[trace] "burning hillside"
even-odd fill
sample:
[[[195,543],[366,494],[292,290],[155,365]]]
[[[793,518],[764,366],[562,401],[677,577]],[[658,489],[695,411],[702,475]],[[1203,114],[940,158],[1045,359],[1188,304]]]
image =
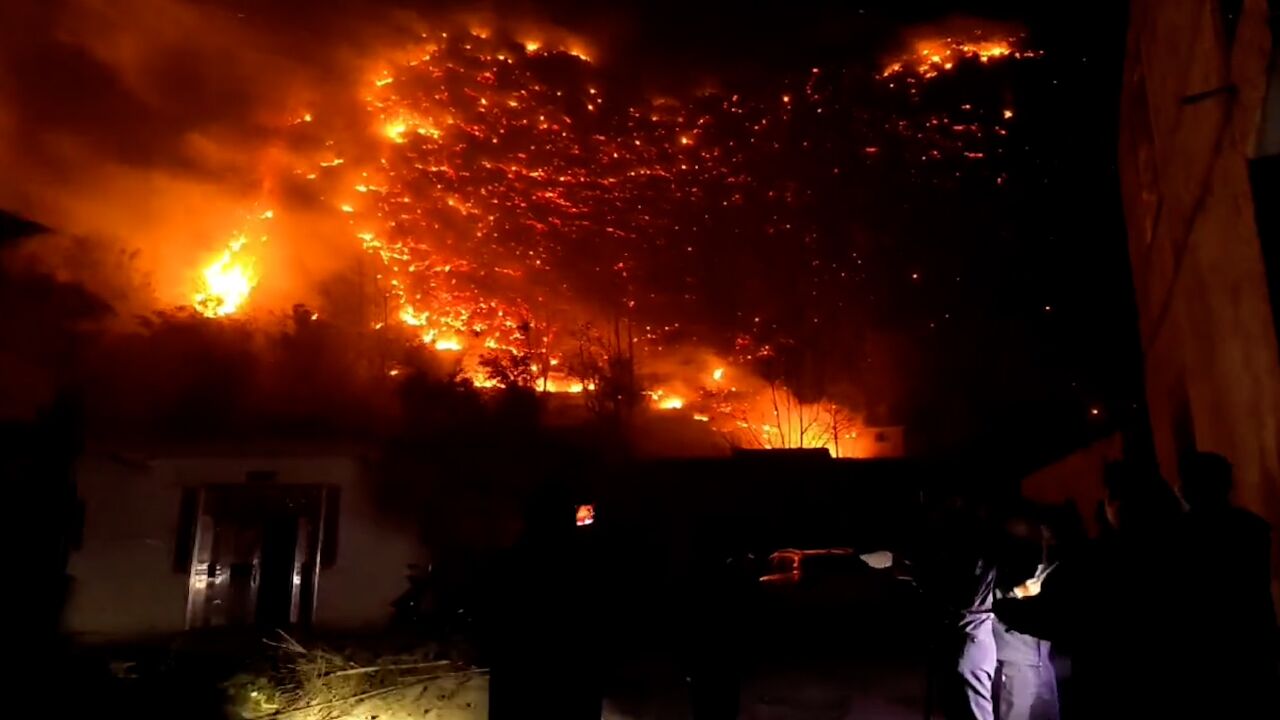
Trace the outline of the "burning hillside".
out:
[[[955,69],[958,64],[969,61],[985,64],[1006,60],[1037,57],[1040,53],[1022,47],[1024,39],[1018,36],[992,37],[978,30],[965,38],[949,37],[934,37],[915,41],[913,51],[890,62],[881,72],[882,78],[902,78],[906,81],[928,80]]]
[[[622,381],[654,410],[689,416],[740,444],[765,447],[823,447],[849,455],[862,423],[857,379],[813,370],[813,354],[833,356],[865,312],[863,257],[846,242],[851,222],[841,208],[881,163],[922,152],[921,159],[985,157],[1012,111],[971,112],[944,148],[907,120],[869,111],[855,99],[885,81],[929,79],[969,58],[981,62],[1034,56],[1006,40],[938,40],[863,78],[818,66],[760,84],[655,94],[596,63],[590,43],[550,27],[396,17],[305,68],[268,31],[216,10],[169,1],[158,5],[170,31],[143,40],[135,12],[100,3],[70,3],[65,14],[46,17],[62,43],[78,43],[118,76],[138,106],[121,112],[173,123],[162,172],[135,159],[106,158],[72,179],[46,169],[64,165],[64,136],[45,131],[38,148],[23,148],[26,117],[6,124],[5,153],[39,176],[30,191],[5,191],[0,202],[66,233],[117,242],[150,280],[152,308],[184,305],[213,322],[278,315],[300,300],[319,309],[313,314],[434,353],[475,386],[517,385],[614,401]],[[163,66],[172,56],[199,62],[197,77],[235,102],[216,122],[184,114],[165,93],[181,91],[181,71]],[[62,276],[82,280],[62,258],[53,261]],[[391,383],[404,369],[392,360],[384,368]],[[198,26],[206,30],[190,48],[181,44]]]
[[[351,188],[335,192],[337,209],[347,214],[363,247],[384,261],[377,279],[391,303],[388,320],[412,328],[422,343],[440,352],[457,353],[464,373],[479,386],[525,382],[544,392],[599,392],[599,370],[615,355],[639,352],[639,369],[662,364],[664,331],[679,325],[649,300],[681,289],[653,275],[677,272],[694,239],[679,240],[684,248],[667,245],[700,229],[681,230],[681,221],[693,223],[711,188],[730,188],[751,182],[740,156],[717,144],[717,113],[671,99],[618,98],[602,86],[587,54],[573,44],[551,45],[535,39],[497,39],[483,28],[426,35],[421,45],[376,75],[365,85],[372,126],[386,136],[376,165],[343,174],[359,179]],[[836,451],[841,421],[853,432],[856,423],[833,403],[801,403],[787,390],[771,385],[766,406],[757,407],[756,393],[726,382],[724,360],[695,348],[693,364],[643,390],[655,409],[688,412],[743,441],[767,447],[829,446]],[[574,325],[603,312],[627,317],[628,340],[583,336]],[[495,360],[506,357],[529,364],[524,380],[494,370]],[[732,108],[732,98],[717,98],[720,113]],[[337,155],[315,172],[344,163]]]

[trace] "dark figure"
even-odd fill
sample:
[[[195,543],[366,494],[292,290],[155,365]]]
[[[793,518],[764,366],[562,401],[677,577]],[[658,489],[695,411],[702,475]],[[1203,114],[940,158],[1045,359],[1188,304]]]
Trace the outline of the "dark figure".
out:
[[[599,720],[602,712],[601,657],[597,596],[600,568],[593,539],[595,526],[576,526],[575,505],[552,492],[538,499],[527,516],[525,530],[503,565],[495,599],[498,605],[491,639],[490,718],[502,720],[535,716],[573,720]]]
[[[996,668],[996,649],[992,626],[992,606],[995,582],[995,565],[991,558],[991,542],[980,507],[954,496],[934,511],[926,547],[917,555],[915,580],[925,595],[927,604],[934,608],[939,627],[936,664],[945,716],[950,720],[994,720],[993,685]]]
[[[1057,685],[1050,644],[1035,628],[1034,618],[1023,620],[1029,611],[1034,612],[1035,597],[1039,595],[1041,585],[1054,566],[1048,552],[1048,530],[1034,518],[1030,508],[1020,508],[1007,519],[1005,525],[1006,534],[998,560],[995,610],[996,616],[993,627],[997,653],[996,694],[996,715],[999,720],[1057,720],[1059,713]]]
[[[954,658],[953,677],[944,680],[943,688],[946,717],[953,720],[994,720],[993,691],[997,656],[992,624],[991,603],[993,598],[994,568],[986,559],[977,558],[972,563],[968,585],[972,596],[965,607],[953,606],[959,611],[956,626],[945,632],[943,652]]]
[[[688,669],[691,715],[694,720],[734,720],[739,716],[741,684],[745,666],[751,622],[749,604],[758,582],[744,556],[725,549],[701,562],[694,582],[695,592],[690,604],[694,610],[688,634],[691,643]]]
[[[1263,703],[1271,703],[1270,711],[1275,712],[1276,676],[1275,656],[1276,622],[1270,588],[1270,526],[1256,514],[1230,504],[1233,469],[1226,457],[1212,453],[1199,452],[1184,457],[1180,463],[1181,493],[1188,507],[1185,522],[1194,583],[1191,591],[1203,613],[1214,621],[1195,626],[1196,658],[1201,660],[1194,669],[1203,679],[1196,699],[1201,708],[1223,717],[1261,713]]]
[[[1061,565],[1044,583],[1039,598],[1063,644],[1069,644],[1073,660],[1073,684],[1076,690],[1080,718],[1183,717],[1187,690],[1197,679],[1188,675],[1188,625],[1204,619],[1189,597],[1184,543],[1179,531],[1180,507],[1171,487],[1150,467],[1127,461],[1108,465],[1104,475],[1107,493],[1104,508],[1108,525],[1099,539],[1076,560]]]

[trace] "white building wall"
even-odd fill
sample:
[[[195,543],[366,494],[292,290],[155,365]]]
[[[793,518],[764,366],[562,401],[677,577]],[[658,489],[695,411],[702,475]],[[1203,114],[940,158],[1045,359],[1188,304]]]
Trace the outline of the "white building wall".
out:
[[[336,562],[320,572],[314,625],[318,628],[340,630],[377,629],[390,621],[390,604],[406,587],[405,568],[422,557],[413,528],[396,526],[375,512],[359,459],[353,455],[251,455],[115,456],[97,453],[85,455],[78,468],[78,491],[86,506],[82,548],[73,554],[68,568],[74,583],[65,618],[66,629],[85,638],[104,640],[183,631],[189,576],[173,571],[182,489],[209,484],[244,482],[247,471],[276,471],[276,482],[333,485],[341,487]]]
[[[145,635],[183,630],[188,578],[172,571],[181,495],[181,487],[154,467],[114,461],[105,457],[85,457],[77,470],[80,496],[85,503],[82,548],[71,555],[68,571],[72,578],[71,592],[64,620],[68,631],[94,639],[108,639],[123,635]]]

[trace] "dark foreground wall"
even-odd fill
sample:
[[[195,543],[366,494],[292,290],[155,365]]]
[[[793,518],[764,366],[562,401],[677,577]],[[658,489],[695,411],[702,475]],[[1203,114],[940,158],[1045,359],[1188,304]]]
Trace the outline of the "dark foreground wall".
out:
[[[1280,371],[1274,315],[1258,225],[1257,204],[1275,205],[1275,197],[1256,196],[1248,168],[1262,154],[1276,151],[1264,146],[1280,116],[1262,111],[1278,92],[1270,15],[1276,3],[1257,0],[1240,2],[1133,0],[1124,76],[1119,161],[1145,364],[1146,388],[1155,449],[1163,475],[1176,482],[1178,454],[1195,449],[1224,454],[1236,467],[1236,500],[1280,526]],[[1280,548],[1273,546],[1273,584],[1280,576]]]

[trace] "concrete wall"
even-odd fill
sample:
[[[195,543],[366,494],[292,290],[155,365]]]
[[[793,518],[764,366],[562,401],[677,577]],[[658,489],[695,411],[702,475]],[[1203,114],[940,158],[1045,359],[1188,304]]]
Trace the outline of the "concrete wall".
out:
[[[208,484],[243,482],[249,470],[275,470],[278,482],[336,485],[341,487],[337,558],[333,567],[321,570],[315,618],[316,627],[347,630],[385,626],[390,617],[390,602],[406,588],[405,566],[422,559],[413,529],[395,527],[373,512],[361,464],[355,455],[258,454],[254,455],[122,455],[97,451],[86,455],[78,469],[79,494],[86,504],[83,547],[72,555],[69,568],[74,584],[65,619],[67,630],[88,638],[105,640],[181,631],[185,623],[188,576],[173,569],[182,488]]]
[[[71,632],[106,639],[122,635],[142,635],[183,630],[189,578],[172,571],[182,486],[172,478],[166,478],[149,465],[127,464],[102,457],[85,457],[76,471],[80,495],[85,504],[82,548],[71,555],[68,570],[73,582],[65,617],[66,626]]]
[[[1192,448],[1220,452],[1231,460],[1237,471],[1236,499],[1280,528],[1280,361],[1246,164],[1259,138],[1271,47],[1266,0],[1245,0],[1233,40],[1229,42],[1218,3],[1210,0],[1133,0],[1123,89],[1119,160],[1144,354],[1148,404],[1156,453],[1165,476],[1176,481],[1178,453]],[[1280,552],[1273,551],[1273,561],[1280,564]]]

